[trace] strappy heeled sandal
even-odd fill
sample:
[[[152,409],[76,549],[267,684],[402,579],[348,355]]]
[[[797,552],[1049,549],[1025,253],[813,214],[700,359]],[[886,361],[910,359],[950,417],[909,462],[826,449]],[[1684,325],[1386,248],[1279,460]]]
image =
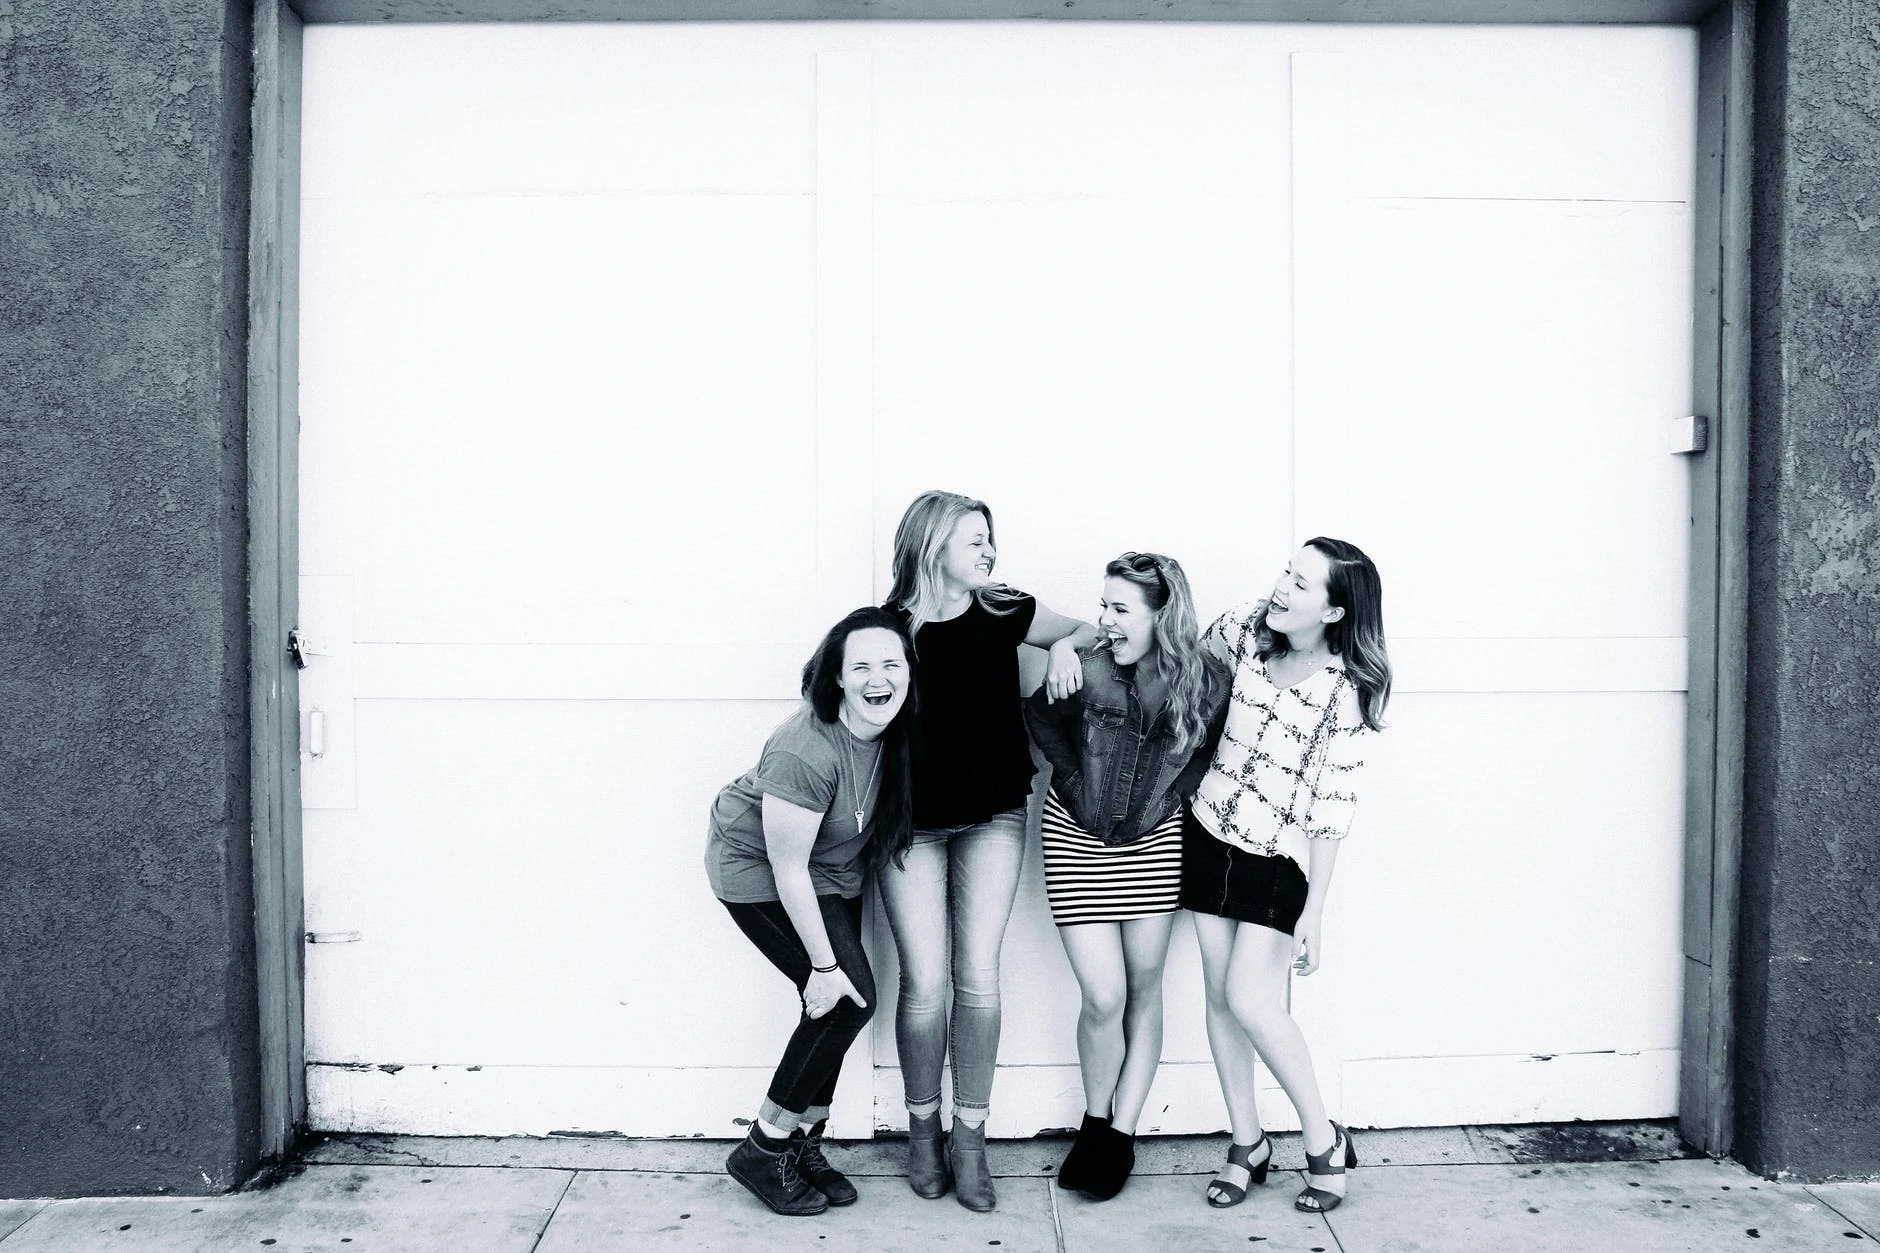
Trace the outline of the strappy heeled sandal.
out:
[[[1249,1145],[1231,1143],[1227,1155],[1227,1166],[1208,1184],[1206,1200],[1212,1208],[1228,1208],[1239,1204],[1245,1199],[1248,1186],[1264,1184],[1271,1164],[1272,1152],[1270,1141],[1262,1130],[1260,1139]],[[1228,1170],[1239,1170],[1245,1173],[1249,1182],[1245,1185],[1234,1182],[1225,1177]],[[1253,1154],[1265,1145],[1265,1154],[1256,1165],[1252,1160]]]
[[[1342,1188],[1343,1178],[1347,1170],[1359,1164],[1348,1130],[1333,1121],[1334,1141],[1322,1154],[1307,1154],[1307,1174],[1309,1180],[1340,1179],[1342,1190],[1332,1191],[1310,1182],[1294,1200],[1294,1209],[1308,1213],[1326,1213],[1338,1207],[1345,1198]],[[1343,1148],[1341,1163],[1334,1165],[1333,1159],[1340,1156],[1341,1143]]]

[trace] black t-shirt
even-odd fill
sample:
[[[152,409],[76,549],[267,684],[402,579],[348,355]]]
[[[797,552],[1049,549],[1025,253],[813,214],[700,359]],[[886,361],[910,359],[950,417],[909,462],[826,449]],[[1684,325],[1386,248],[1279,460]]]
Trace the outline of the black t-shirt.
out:
[[[965,612],[954,619],[922,625],[916,637],[919,714],[912,758],[913,821],[916,827],[950,827],[982,822],[1027,802],[1035,772],[1021,710],[1017,649],[1030,629],[1038,604],[1032,596],[1020,595],[991,612],[975,597]]]

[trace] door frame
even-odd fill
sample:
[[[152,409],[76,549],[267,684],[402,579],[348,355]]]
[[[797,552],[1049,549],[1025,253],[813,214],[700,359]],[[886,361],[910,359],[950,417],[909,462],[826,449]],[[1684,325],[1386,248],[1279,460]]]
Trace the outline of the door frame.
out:
[[[305,23],[538,21],[1061,20],[1685,25],[1699,38],[1693,376],[1694,413],[1707,421],[1708,448],[1690,458],[1692,505],[1688,637],[1680,1126],[1685,1141],[1719,1158],[1732,1149],[1733,1016],[1742,817],[1747,658],[1750,217],[1754,66],[1754,0],[1176,0],[1150,15],[1132,0],[1083,0],[1075,9],[1057,0],[548,0],[254,0],[249,255],[248,420],[250,766],[263,1155],[278,1159],[290,1153],[306,1127],[303,882],[300,820],[298,683],[287,640],[298,618],[298,291],[301,50]]]

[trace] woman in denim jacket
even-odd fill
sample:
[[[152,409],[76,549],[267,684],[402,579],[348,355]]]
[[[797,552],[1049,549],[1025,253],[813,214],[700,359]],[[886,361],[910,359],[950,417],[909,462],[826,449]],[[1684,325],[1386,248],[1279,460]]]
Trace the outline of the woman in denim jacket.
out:
[[[1190,590],[1178,562],[1155,553],[1126,553],[1106,566],[1097,645],[1084,657],[1082,690],[1055,701],[1043,688],[1026,703],[1026,723],[1054,771],[1042,825],[1047,896],[1083,997],[1076,1035],[1087,1109],[1076,1141],[1057,1174],[1058,1185],[1104,1201],[1120,1191],[1134,1165],[1134,1132],[1160,1060],[1163,1027],[1162,976],[1174,915],[1179,906],[1183,809],[1205,774],[1225,718],[1232,677],[1226,666],[1200,649]]]

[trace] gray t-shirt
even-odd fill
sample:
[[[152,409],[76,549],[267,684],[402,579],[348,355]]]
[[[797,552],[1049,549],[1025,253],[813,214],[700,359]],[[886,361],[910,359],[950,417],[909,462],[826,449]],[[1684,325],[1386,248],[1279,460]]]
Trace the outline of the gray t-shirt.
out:
[[[857,829],[855,810],[860,807],[871,821],[880,778],[876,764],[881,742],[859,740],[839,721],[823,723],[806,701],[770,734],[756,767],[719,791],[710,812],[705,863],[711,889],[720,900],[733,903],[758,903],[780,899],[767,855],[762,822],[762,801],[764,794],[825,815],[809,858],[809,873],[817,894],[855,898],[862,891],[861,855],[868,837]]]

